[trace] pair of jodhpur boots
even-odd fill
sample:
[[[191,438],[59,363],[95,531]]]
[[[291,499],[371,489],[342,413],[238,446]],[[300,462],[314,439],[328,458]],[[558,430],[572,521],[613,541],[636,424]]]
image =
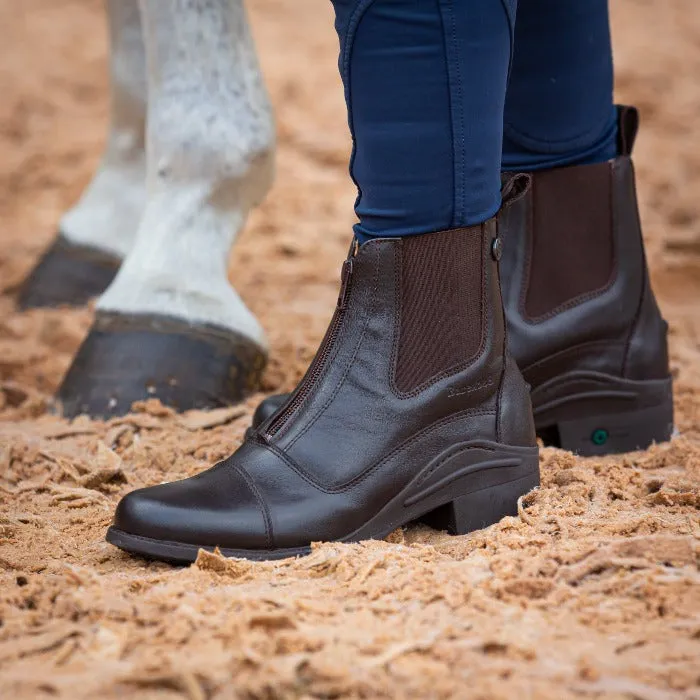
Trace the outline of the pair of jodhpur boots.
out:
[[[313,540],[355,541],[382,537],[416,519],[458,535],[486,526],[516,511],[518,498],[539,484],[538,436],[545,443],[588,455],[635,450],[669,438],[673,427],[672,389],[667,356],[666,328],[650,287],[638,215],[631,151],[638,126],[636,109],[619,108],[619,157],[604,163],[505,176],[501,212],[481,225],[403,238],[373,240],[353,248],[343,265],[338,305],[321,347],[294,393],[269,399],[260,406],[243,444],[232,456],[193,478],[134,491],[121,500],[106,539],[127,551],[170,561],[193,562],[199,549],[219,547],[225,555],[261,559],[307,554]]]

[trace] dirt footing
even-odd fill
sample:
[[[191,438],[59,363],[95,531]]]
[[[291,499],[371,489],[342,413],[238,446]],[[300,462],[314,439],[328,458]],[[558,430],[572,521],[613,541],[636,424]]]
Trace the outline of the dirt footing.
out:
[[[76,200],[96,164],[107,127],[106,42],[100,1],[1,0],[3,69],[0,73],[0,679],[0,696],[8,698],[214,698],[352,697],[593,698],[660,700],[700,697],[700,580],[698,569],[700,486],[700,82],[700,5],[683,0],[620,0],[613,4],[618,100],[640,106],[643,121],[636,153],[642,213],[655,286],[670,326],[679,436],[670,443],[614,459],[580,459],[552,449],[542,451],[542,488],[523,501],[520,513],[482,532],[454,538],[420,526],[396,533],[385,542],[320,546],[306,559],[257,564],[203,554],[194,566],[180,569],[128,557],[103,540],[117,499],[129,489],[195,473],[234,450],[262,393],[236,408],[178,416],[154,402],[141,403],[135,413],[108,421],[64,421],[46,413],[46,404],[92,321],[91,310],[14,310],[14,296],[21,280],[50,240],[62,212]],[[289,390],[301,375],[330,318],[352,219],[353,188],[346,174],[349,143],[329,3],[256,0],[248,3],[279,125],[278,176],[274,191],[251,218],[233,256],[230,278],[271,335],[271,362],[264,379],[264,391]]]

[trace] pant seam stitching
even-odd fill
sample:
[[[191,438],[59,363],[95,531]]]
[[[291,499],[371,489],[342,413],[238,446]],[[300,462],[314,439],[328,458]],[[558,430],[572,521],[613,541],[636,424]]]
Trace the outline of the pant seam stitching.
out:
[[[593,135],[602,135],[604,128],[608,122],[608,116],[595,127],[583,132],[577,136],[564,139],[558,139],[538,138],[528,133],[513,126],[512,122],[504,120],[503,126],[504,134],[516,141],[520,139],[520,144],[528,148],[537,148],[549,146],[553,146],[573,148],[580,147],[582,141],[587,141]]]
[[[357,149],[353,116],[352,111],[351,62],[355,37],[360,23],[368,9],[374,4],[375,0],[361,0],[350,17],[344,36],[344,41],[342,49],[342,71],[345,76],[345,92],[347,105],[348,123],[352,141],[352,150],[349,165],[349,174],[358,191],[355,203],[355,210],[359,206],[362,196],[362,191],[354,175],[353,171]]]
[[[463,114],[463,97],[461,85],[462,77],[459,62],[456,23],[451,0],[437,0],[437,8],[441,19],[443,47],[447,72],[447,80],[453,163],[453,190],[452,203],[453,209],[450,228],[457,228],[463,226],[464,214],[464,174],[465,144],[463,123],[460,123],[458,113]]]

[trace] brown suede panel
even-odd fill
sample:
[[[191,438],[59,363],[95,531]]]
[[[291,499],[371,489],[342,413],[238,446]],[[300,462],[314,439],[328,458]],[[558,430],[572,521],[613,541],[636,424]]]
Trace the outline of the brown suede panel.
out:
[[[584,301],[607,288],[613,279],[615,270],[615,253],[612,232],[612,171],[610,163],[555,169],[534,174],[532,186],[532,219],[530,223],[530,246],[524,293],[524,315],[531,320],[542,319],[557,311]]]
[[[465,367],[480,350],[483,333],[483,239],[481,226],[466,228],[426,235],[405,237],[402,244],[399,339],[395,373],[395,385],[400,393],[409,393],[432,381]]]

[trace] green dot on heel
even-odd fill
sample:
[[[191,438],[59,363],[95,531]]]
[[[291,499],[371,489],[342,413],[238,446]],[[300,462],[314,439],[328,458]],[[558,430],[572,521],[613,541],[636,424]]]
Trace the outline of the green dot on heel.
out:
[[[601,428],[594,430],[591,436],[591,439],[593,443],[600,446],[606,443],[608,439],[609,435],[608,430]]]

